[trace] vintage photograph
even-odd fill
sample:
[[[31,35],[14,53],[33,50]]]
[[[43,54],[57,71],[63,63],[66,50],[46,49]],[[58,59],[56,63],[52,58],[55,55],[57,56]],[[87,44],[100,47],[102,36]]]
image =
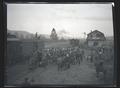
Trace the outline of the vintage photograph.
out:
[[[15,85],[39,85],[43,84],[48,85],[88,85],[105,84],[109,84],[113,85],[114,75],[114,37],[113,20],[112,3],[100,4],[94,3],[88,4],[80,4],[82,3],[74,4],[45,4],[7,4],[7,53],[6,70],[5,78],[6,76],[5,84],[10,86]]]

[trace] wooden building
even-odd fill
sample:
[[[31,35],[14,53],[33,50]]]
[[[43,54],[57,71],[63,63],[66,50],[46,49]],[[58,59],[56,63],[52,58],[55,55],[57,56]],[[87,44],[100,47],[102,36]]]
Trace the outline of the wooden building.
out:
[[[88,46],[91,47],[98,47],[102,46],[102,45],[106,39],[104,34],[101,32],[97,30],[93,30],[95,31],[91,31],[88,35],[87,33],[87,37],[86,41]]]
[[[22,60],[22,52],[21,41],[14,35],[12,35],[8,33],[7,38],[7,65],[11,65],[15,64],[20,61]]]

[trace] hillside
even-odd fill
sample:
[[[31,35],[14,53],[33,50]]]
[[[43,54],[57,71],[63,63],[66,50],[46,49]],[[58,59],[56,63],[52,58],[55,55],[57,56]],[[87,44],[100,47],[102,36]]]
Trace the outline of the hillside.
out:
[[[28,31],[23,31],[11,30],[7,30],[7,34],[8,33],[15,35],[19,38],[26,38],[24,39],[32,38],[36,35],[35,34],[27,32]],[[42,39],[50,38],[49,37],[49,35],[45,34],[38,34],[39,37],[40,35]]]

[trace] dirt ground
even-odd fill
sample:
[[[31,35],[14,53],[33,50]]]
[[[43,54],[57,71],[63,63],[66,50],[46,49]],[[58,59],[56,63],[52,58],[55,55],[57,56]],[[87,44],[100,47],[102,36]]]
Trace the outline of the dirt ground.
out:
[[[84,58],[80,65],[76,64],[77,65],[71,65],[70,68],[64,71],[58,71],[57,66],[57,65],[50,64],[45,68],[39,67],[33,71],[28,71],[28,64],[27,62],[20,64],[18,64],[15,66],[8,68],[8,79],[7,77],[8,81],[8,85],[21,84],[25,81],[24,80],[26,77],[29,78],[30,83],[33,84],[60,84],[58,85],[67,84],[78,84],[76,85],[85,84],[104,84],[104,81],[103,80],[99,80],[96,76],[96,72],[95,70],[94,63],[91,63],[86,60],[86,58]],[[57,47],[61,47],[65,46],[63,47],[68,47],[70,46],[68,40],[67,42],[63,42],[59,43],[60,42],[52,43],[46,43],[46,44],[45,48],[54,47],[52,46]],[[90,52],[86,50],[85,52],[85,56],[87,56],[89,53]]]
[[[97,79],[96,77],[95,68],[94,70],[94,65],[92,63],[88,63],[85,59],[80,65],[76,64],[77,65],[72,65],[70,68],[70,69],[63,71],[59,71],[57,70],[57,66],[53,65],[48,65],[47,68],[42,68],[40,67],[36,69],[32,72],[28,72],[30,73],[26,72],[26,73],[24,72],[23,72],[21,77],[20,74],[16,80],[14,77],[14,82],[13,80],[11,84],[19,84],[23,83],[25,77],[26,79],[26,77],[29,78],[29,82],[33,77],[34,81],[34,82],[31,83],[34,84],[97,84],[104,83],[104,82]]]

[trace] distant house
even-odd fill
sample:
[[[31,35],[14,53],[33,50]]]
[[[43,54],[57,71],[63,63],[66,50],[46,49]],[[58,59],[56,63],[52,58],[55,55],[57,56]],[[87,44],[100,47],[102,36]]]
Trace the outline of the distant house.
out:
[[[22,55],[22,51],[21,42],[16,36],[9,33],[7,35],[7,65],[11,65],[15,64],[20,61],[21,61]]]
[[[87,33],[87,37],[86,41],[88,46],[92,46],[97,47],[102,46],[102,45],[106,39],[103,33],[97,30],[93,30],[95,31],[91,31],[88,35]]]
[[[78,46],[79,44],[79,40],[77,39],[71,39],[69,40],[71,45],[74,46]]]

